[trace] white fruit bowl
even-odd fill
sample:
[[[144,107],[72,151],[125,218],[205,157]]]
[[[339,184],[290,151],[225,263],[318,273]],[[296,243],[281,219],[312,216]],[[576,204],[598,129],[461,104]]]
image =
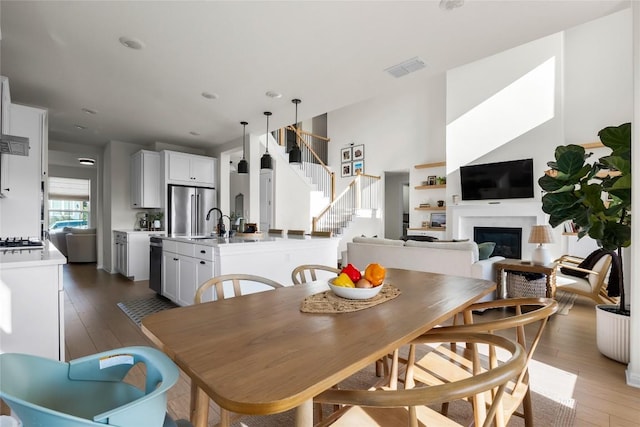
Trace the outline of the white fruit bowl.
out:
[[[329,288],[338,296],[342,297],[342,298],[358,300],[369,299],[377,295],[382,289],[383,285],[378,286],[370,288],[353,288],[333,285],[333,278],[328,281]]]

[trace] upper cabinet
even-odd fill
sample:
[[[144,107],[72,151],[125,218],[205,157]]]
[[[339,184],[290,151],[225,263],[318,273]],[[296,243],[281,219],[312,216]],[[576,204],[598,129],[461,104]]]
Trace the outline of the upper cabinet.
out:
[[[164,151],[165,156],[165,167],[167,171],[167,183],[172,184],[195,185],[200,186],[215,187],[216,183],[215,179],[216,165],[216,159],[210,157],[170,151]]]
[[[160,153],[146,150],[142,150],[132,155],[131,160],[131,204],[133,208],[158,208],[161,206],[160,197],[160,190],[161,186],[160,179]]]

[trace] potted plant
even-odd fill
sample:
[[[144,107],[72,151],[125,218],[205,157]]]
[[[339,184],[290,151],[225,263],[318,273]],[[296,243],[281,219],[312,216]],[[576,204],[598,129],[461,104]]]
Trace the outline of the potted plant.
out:
[[[583,147],[576,145],[558,146],[555,151],[555,160],[547,163],[551,169],[537,181],[546,193],[542,198],[543,211],[549,215],[550,226],[555,227],[567,221],[572,221],[578,228],[578,239],[588,235],[595,240],[600,248],[616,252],[621,262],[612,264],[612,268],[618,268],[619,305],[598,305],[596,310],[598,348],[606,356],[625,363],[628,362],[630,311],[625,299],[622,263],[622,248],[631,245],[631,123],[626,123],[619,126],[607,127],[601,130],[598,135],[603,145],[611,149],[611,153],[598,159],[591,163],[587,161],[593,153],[586,153]],[[605,318],[620,321],[620,326],[602,326],[601,323]],[[607,348],[610,343],[622,346],[617,349]],[[622,336],[618,337],[614,336],[616,327]]]

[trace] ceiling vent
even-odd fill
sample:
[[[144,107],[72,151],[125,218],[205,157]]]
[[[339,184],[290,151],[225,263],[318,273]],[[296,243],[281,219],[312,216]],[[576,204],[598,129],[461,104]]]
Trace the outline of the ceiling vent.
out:
[[[412,72],[422,69],[426,67],[425,61],[418,57],[414,57],[401,63],[385,69],[385,71],[392,75],[393,77],[398,78],[406,75]]]

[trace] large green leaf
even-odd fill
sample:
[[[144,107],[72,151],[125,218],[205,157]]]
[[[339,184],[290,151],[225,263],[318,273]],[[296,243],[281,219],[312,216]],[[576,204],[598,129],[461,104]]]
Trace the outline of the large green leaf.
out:
[[[557,170],[567,176],[573,176],[582,169],[585,161],[585,152],[584,148],[576,145],[571,145],[563,147],[558,147],[556,150],[556,154]]]
[[[602,143],[613,150],[613,155],[630,158],[631,144],[631,123],[625,123],[619,126],[614,126],[606,127],[599,131],[598,135]]]

